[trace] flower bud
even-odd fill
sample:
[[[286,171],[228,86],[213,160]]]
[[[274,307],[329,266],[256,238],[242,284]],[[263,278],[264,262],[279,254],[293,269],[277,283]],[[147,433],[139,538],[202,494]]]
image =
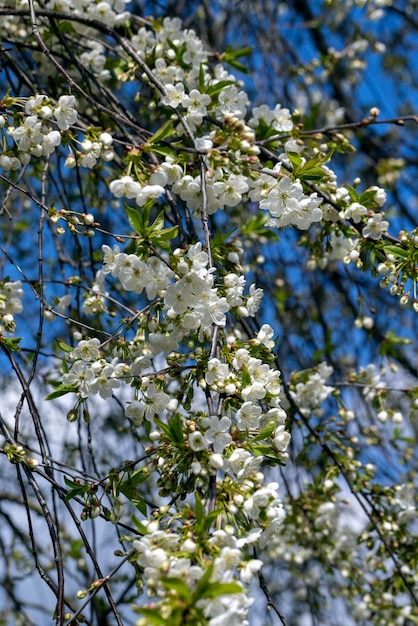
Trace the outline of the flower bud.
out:
[[[27,466],[32,470],[37,468],[39,464],[38,460],[34,458],[26,458],[25,461]]]

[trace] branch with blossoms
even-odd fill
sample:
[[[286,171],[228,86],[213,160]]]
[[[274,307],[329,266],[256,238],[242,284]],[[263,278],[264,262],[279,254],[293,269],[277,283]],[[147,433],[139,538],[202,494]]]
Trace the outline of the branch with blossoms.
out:
[[[299,129],[301,136],[313,136],[318,140],[322,141],[325,138],[322,136],[333,136],[344,131],[355,130],[374,125],[392,125],[403,126],[408,122],[418,123],[418,115],[414,114],[410,115],[398,116],[394,118],[378,119],[380,111],[374,107],[370,112],[369,116],[358,121],[338,124],[339,125],[322,127],[308,130],[303,128],[302,124]],[[282,139],[283,135],[280,134],[258,142],[259,145],[263,145],[277,139]]]
[[[13,219],[12,200],[30,200],[38,217],[38,270],[34,278],[14,262],[21,279],[0,282],[0,339],[29,407],[44,473],[26,456],[20,424],[21,401],[15,410],[13,434],[3,451],[10,464],[23,467],[29,485],[42,505],[54,550],[56,579],[50,586],[56,596],[55,623],[76,624],[102,587],[117,624],[124,623],[109,585],[129,563],[135,578],[138,626],[166,623],[218,626],[249,623],[250,585],[256,579],[283,624],[287,620],[269,596],[261,567],[282,550],[285,514],[278,482],[270,474],[288,461],[291,438],[287,416],[300,414],[302,423],[319,442],[336,470],[352,485],[345,463],[309,420],[318,418],[336,388],[326,383],[333,369],[324,362],[311,372],[293,372],[289,385],[283,384],[275,355],[275,330],[256,321],[263,302],[263,291],[253,280],[246,261],[246,247],[261,230],[274,236],[288,227],[315,234],[313,259],[330,258],[376,269],[397,296],[407,297],[407,281],[413,281],[414,307],[418,232],[404,233],[398,242],[386,234],[390,224],[384,216],[385,190],[374,186],[359,192],[359,184],[339,185],[330,164],[335,151],[347,148],[345,140],[304,137],[287,108],[252,107],[240,82],[207,52],[193,30],[184,30],[179,19],[135,20],[121,2],[73,5],[64,13],[40,8],[31,0],[28,9],[1,10],[10,39],[28,63],[36,63],[37,82],[25,84],[25,96],[9,90],[2,100],[0,165],[7,188],[4,206]],[[46,435],[30,392],[46,335],[43,319],[55,326],[56,359],[46,359],[49,402],[65,399],[67,420],[81,429],[86,425],[91,473],[81,452],[81,467],[68,472],[50,459]],[[78,608],[66,599],[59,513],[51,513],[35,476],[45,480],[65,506],[94,566],[96,580],[74,595],[84,603]],[[105,458],[98,469],[89,424],[100,421],[111,402],[118,406],[120,420],[137,448],[135,459],[113,464]],[[19,320],[25,288],[30,284],[41,309],[32,368],[27,376],[17,360],[19,353]],[[82,525],[97,519],[113,524],[116,556],[122,560],[104,576]],[[415,593],[381,530],[373,506],[363,507],[414,602]],[[40,77],[54,75],[54,91]],[[60,238],[70,261],[58,255]],[[359,384],[371,372],[358,373]],[[247,228],[246,218],[253,218],[253,230]],[[317,516],[326,524],[324,510]]]

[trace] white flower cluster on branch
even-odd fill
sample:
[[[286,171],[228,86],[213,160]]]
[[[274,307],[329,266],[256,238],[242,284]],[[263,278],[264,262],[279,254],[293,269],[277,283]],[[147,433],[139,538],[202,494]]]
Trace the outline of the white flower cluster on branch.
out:
[[[184,30],[179,19],[131,20],[125,0],[58,2],[50,0],[32,9],[42,17],[34,42],[53,40],[39,65],[50,59],[72,91],[52,96],[34,93],[27,97],[7,93],[0,119],[1,136],[0,165],[11,186],[17,190],[26,171],[40,183],[26,193],[40,210],[39,233],[45,220],[55,243],[61,235],[75,237],[72,257],[57,244],[59,267],[67,265],[60,283],[77,294],[56,295],[54,307],[47,305],[45,284],[37,295],[51,322],[62,316],[72,331],[71,345],[58,341],[63,352],[49,400],[68,394],[75,400],[67,419],[101,420],[95,399],[116,400],[125,426],[141,445],[141,457],[84,489],[74,480],[66,498],[84,502],[82,519],[101,517],[117,525],[125,514],[124,499],[142,515],[139,521],[133,513],[122,542],[134,547],[123,556],[134,565],[137,584],[149,597],[138,626],[175,622],[219,626],[248,625],[249,586],[271,554],[287,557],[281,541],[285,515],[279,483],[270,479],[269,467],[286,463],[291,440],[286,410],[313,436],[316,432],[309,419],[320,421],[326,404],[338,396],[337,388],[327,383],[335,370],[325,362],[293,374],[283,383],[275,354],[276,330],[259,319],[265,284],[254,277],[254,261],[248,262],[247,247],[279,236],[275,229],[296,228],[301,245],[312,247],[311,270],[339,262],[372,267],[398,296],[415,273],[416,233],[394,241],[387,233],[389,225],[381,208],[387,199],[384,190],[374,186],[360,192],[359,183],[341,186],[329,163],[337,146],[304,136],[294,114],[281,105],[252,107],[242,84],[208,51],[193,30]],[[74,18],[73,37],[87,38],[68,68],[62,65],[47,20],[50,11],[66,12]],[[15,329],[14,315],[22,311],[22,282],[0,282],[0,341]],[[49,204],[45,173],[63,161],[71,194]],[[315,510],[315,532],[331,535],[338,509],[331,498]],[[378,372],[371,365],[357,375],[367,402],[381,402]],[[141,115],[114,106],[114,92],[131,97]],[[341,469],[340,456],[318,435],[321,445]],[[153,495],[147,501],[138,485],[148,483]],[[85,75],[94,87],[89,95],[81,85]],[[362,320],[363,330],[372,330],[373,324]],[[364,474],[372,476],[374,469],[365,465]],[[118,215],[118,229],[108,216]],[[341,410],[347,423],[352,413]],[[39,265],[43,257],[39,235]],[[385,422],[382,406],[377,419]],[[329,477],[326,489],[335,485]]]

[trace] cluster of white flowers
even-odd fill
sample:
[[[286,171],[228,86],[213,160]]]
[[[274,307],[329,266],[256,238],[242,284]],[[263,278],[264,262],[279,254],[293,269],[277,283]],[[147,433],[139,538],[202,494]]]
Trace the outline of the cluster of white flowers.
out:
[[[376,240],[380,239],[387,230],[389,225],[389,222],[383,219],[384,213],[380,212],[375,214],[367,220],[367,223],[362,232],[363,237]],[[364,217],[369,215],[369,210],[364,206],[357,202],[354,202],[345,210],[343,214],[346,219],[350,219],[356,224],[360,222]]]
[[[308,229],[311,224],[315,222],[319,222],[322,218],[322,210],[318,206],[322,203],[322,199],[318,197],[316,193],[306,195],[301,184],[298,180],[292,182],[288,176],[284,176],[278,181],[271,176],[269,194],[259,202],[260,208],[268,210],[272,216],[266,223],[267,226],[278,227],[293,225],[302,230]],[[253,193],[253,198],[257,195]]]
[[[363,392],[364,397],[369,401],[372,401],[375,397],[378,389],[383,389],[386,387],[386,383],[382,378],[385,372],[384,371],[379,371],[377,367],[373,364],[368,364],[367,366],[360,369],[359,373],[355,378],[364,385]]]
[[[165,193],[164,187],[160,184],[154,184],[150,181],[147,185],[141,186],[139,182],[133,180],[131,176],[124,176],[120,179],[117,179],[112,181],[109,186],[111,192],[118,198],[124,197],[128,198],[135,198],[138,206],[144,206],[149,198],[157,199]],[[162,182],[164,180],[168,183],[168,176],[162,167],[152,176]],[[177,169],[173,168],[172,176],[176,176]]]
[[[207,211],[209,215],[226,206],[234,207],[242,201],[244,196],[249,189],[247,179],[242,175],[230,174],[225,177],[225,173],[220,170],[216,170],[212,175],[205,178],[205,187],[207,199]],[[178,194],[190,209],[199,213],[202,203],[201,176],[194,177],[189,175],[184,175],[173,187],[174,193]]]
[[[170,394],[168,381],[157,380],[153,373],[154,358],[163,351],[167,359],[195,331],[208,331],[216,326],[222,329],[226,323],[226,312],[233,306],[244,315],[254,314],[261,300],[262,291],[251,285],[249,295],[244,295],[245,279],[230,271],[214,286],[215,268],[209,266],[209,256],[199,243],[173,253],[170,269],[168,262],[156,257],[145,258],[121,252],[118,246],[103,246],[104,262],[96,282],[102,282],[106,276],[116,278],[125,289],[158,300],[159,316],[131,342],[125,341],[123,349],[105,342],[102,346],[98,339],[81,339],[67,357],[69,370],[63,377],[63,384],[76,390],[82,402],[95,393],[107,399],[124,383],[135,388],[131,398],[125,401],[125,414],[138,429],[145,420],[152,422],[151,440],[156,441],[165,436],[158,421],[173,413],[182,421],[186,450],[190,456],[192,472],[196,480],[204,481],[214,475],[219,494],[228,494],[227,516],[238,515],[245,521],[239,539],[222,527],[213,535],[210,552],[213,563],[212,580],[221,583],[235,581],[247,586],[262,565],[261,561],[246,557],[246,546],[258,542],[261,547],[279,541],[279,532],[285,515],[276,483],[266,483],[260,467],[263,460],[262,454],[255,455],[251,443],[265,428],[272,454],[282,461],[286,460],[290,436],[284,425],[286,415],[280,404],[280,372],[251,354],[251,350],[270,351],[274,346],[273,329],[266,324],[259,331],[252,347],[224,348],[230,351],[227,360],[208,356],[200,386],[212,395],[226,394],[231,400],[231,406],[220,415],[199,411],[193,419]],[[170,529],[162,530],[148,524],[149,533],[134,543],[149,595],[164,603],[165,588],[159,580],[168,576],[180,578],[193,590],[207,569],[194,556],[200,554],[199,541],[188,527],[187,536]],[[242,586],[242,592],[218,597],[216,601],[198,600],[210,625],[222,624],[226,615],[229,623],[245,624],[251,602]],[[155,449],[155,463],[163,478],[172,465],[166,461],[167,445]],[[232,254],[239,259],[239,245]],[[204,342],[210,335],[203,334],[200,340]]]
[[[248,99],[239,82],[220,65],[211,70],[207,52],[193,30],[183,30],[180,19],[165,18],[158,28],[141,27],[131,38],[132,47],[144,59],[154,59],[149,68],[157,83],[156,97],[163,106],[181,112],[182,118],[173,132],[178,135],[194,133],[194,148],[205,153],[207,168],[204,182],[200,174],[186,172],[170,155],[159,165],[150,167],[149,175],[142,171],[140,181],[131,171],[110,183],[110,191],[118,198],[134,199],[140,208],[150,199],[157,201],[163,198],[169,189],[198,215],[205,197],[205,210],[209,215],[227,207],[234,207],[249,198],[271,214],[266,226],[281,228],[291,225],[303,230],[322,220],[350,220],[356,224],[361,223],[363,237],[378,241],[386,231],[389,225],[382,212],[375,212],[358,202],[352,202],[346,188],[338,189],[333,200],[343,208],[338,212],[314,192],[308,193],[302,182],[288,171],[290,161],[285,151],[300,152],[301,146],[291,139],[286,142],[280,158],[286,168],[279,161],[270,173],[262,172],[257,158],[260,151],[256,144],[257,134],[267,127],[278,133],[290,133],[294,127],[289,110],[278,105],[273,110],[265,105],[253,108],[246,123]],[[39,156],[51,154],[61,142],[60,130],[65,130],[75,123],[77,116],[74,96],[62,96],[55,107],[42,94],[26,102],[26,117],[22,125],[8,130],[20,148],[17,157],[11,150],[2,152],[0,163],[4,169],[17,169],[20,162],[27,162],[31,154]],[[78,164],[92,169],[100,158],[107,162],[114,158],[111,134],[103,132],[78,141],[81,149],[70,153],[65,165],[72,167]],[[90,4],[83,2],[71,4],[71,11],[84,12],[112,26],[127,19],[124,0],[116,2],[109,1]],[[105,65],[105,50],[99,42],[93,41],[82,55],[83,61],[104,79],[108,74]],[[209,131],[203,122],[207,115],[214,117],[232,131],[231,139],[218,130]],[[234,159],[227,164],[221,158],[218,166],[213,166],[212,157],[220,148],[229,150]],[[385,201],[385,191],[376,187],[374,201],[379,208]],[[251,175],[243,173],[249,158],[253,158]],[[151,74],[143,73],[142,80],[152,84]],[[59,127],[57,131],[46,123],[50,118]],[[127,51],[117,48],[119,54],[126,57]],[[323,166],[331,178],[334,172]]]
[[[0,129],[5,129],[8,134],[3,133],[4,142],[0,159],[0,168],[6,171],[15,170],[29,163],[32,157],[43,157],[51,155],[62,143],[62,134],[70,129],[77,122],[78,114],[75,95],[62,95],[55,104],[47,95],[41,94],[28,98],[25,102],[25,115],[21,124],[17,126],[9,125],[9,119],[7,115],[0,116]],[[86,138],[79,142],[80,147],[76,154],[70,153],[65,163],[66,167],[73,167],[77,164],[90,169],[96,165],[98,159],[101,158],[105,161],[111,161],[114,157],[112,136],[107,132],[101,132],[95,139]],[[17,152],[7,142],[7,137],[12,138],[17,148]],[[9,99],[14,103],[14,98]]]
[[[97,20],[105,24],[110,27],[113,27],[124,23],[128,21],[130,17],[130,13],[124,9],[129,0],[101,0],[94,2],[83,0],[48,0],[45,4],[45,8],[51,10],[57,10],[80,15],[84,15],[89,18]],[[18,4],[26,5],[25,0],[19,0]]]
[[[317,416],[321,416],[323,412],[321,405],[335,389],[331,386],[327,386],[326,382],[333,372],[333,368],[323,361],[316,369],[309,373],[307,380],[304,382],[298,382],[295,386],[294,390],[290,392],[293,399],[301,412],[305,415],[309,415],[312,413]]]
[[[8,133],[18,145],[20,162],[24,164],[28,163],[31,155],[38,156],[51,154],[61,142],[61,133],[52,127],[49,122],[53,121],[60,130],[67,130],[77,121],[77,114],[75,96],[61,96],[58,101],[58,106],[54,106],[46,95],[38,95],[27,100],[25,107],[26,116],[23,124],[17,127],[8,126]]]
[[[111,275],[119,280],[125,290],[140,294],[145,290],[148,299],[153,300],[159,292],[166,289],[174,274],[166,262],[155,256],[149,258],[145,260],[134,254],[128,254],[121,252],[119,246],[115,245],[112,250],[109,246],[105,245],[102,247],[104,255],[103,269],[102,271],[104,275]]]
[[[103,398],[107,398],[111,397],[114,390],[120,387],[120,382],[119,377],[126,375],[126,369],[124,364],[120,364],[116,358],[109,362],[102,358],[99,358],[99,340],[95,338],[88,340],[81,340],[75,349],[70,353],[69,358],[73,363],[70,371],[63,376],[63,384],[70,387],[76,387],[80,398],[84,399],[94,394],[98,393]]]
[[[359,255],[357,248],[357,245],[360,239],[346,237],[340,233],[332,230],[329,241],[331,249],[327,256],[328,259],[333,259],[346,262],[356,260]]]
[[[412,484],[404,484],[396,487],[395,494],[396,501],[399,507],[399,512],[397,520],[398,524],[407,524],[417,520],[417,509],[415,489]]]
[[[349,0],[342,5],[339,3],[335,3],[334,7],[336,8],[335,15],[338,21],[341,23],[345,21],[349,12],[353,6],[362,8],[366,7],[368,20],[375,21],[380,20],[386,16],[384,9],[386,7],[392,6],[394,0]]]
[[[262,561],[247,557],[247,547],[257,543],[262,547],[280,542],[280,531],[285,514],[276,483],[265,483],[260,467],[263,460],[262,455],[255,456],[251,446],[246,450],[246,441],[256,437],[264,427],[272,434],[271,447],[282,461],[287,457],[286,450],[290,437],[284,426],[286,415],[280,404],[280,373],[251,355],[249,348],[239,348],[230,354],[230,366],[215,358],[208,359],[204,384],[214,393],[228,393],[235,398],[235,407],[220,417],[200,412],[195,417],[195,427],[187,433],[190,416],[183,415],[183,431],[190,453],[195,458],[190,468],[197,478],[215,474],[218,492],[228,499],[225,517],[239,516],[245,521],[237,537],[228,524],[212,533],[208,548],[213,565],[212,583],[237,582],[243,590],[217,596],[216,601],[203,598],[197,601],[210,625],[224,624],[224,617],[228,616],[228,623],[245,624],[251,600],[246,594],[246,587],[262,566]],[[108,359],[103,356],[106,346],[95,339],[80,339],[67,358],[71,369],[63,377],[63,384],[76,388],[81,400],[97,393],[104,398],[109,398],[122,382],[130,384],[136,376],[135,399],[126,403],[126,414],[137,428],[146,420],[162,419],[166,411],[177,412],[180,408],[152,376],[152,355],[136,342],[130,344],[131,355],[138,355],[130,365],[118,361],[116,347]],[[163,529],[155,522],[145,522],[148,533],[134,541],[138,564],[143,570],[143,578],[150,596],[165,604],[166,598],[165,586],[161,581],[169,577],[180,578],[192,592],[206,572],[207,563],[192,527],[185,525],[177,531],[173,525]],[[171,465],[165,462],[166,446],[156,449],[156,464],[162,471]],[[201,250],[194,248],[189,251],[196,269],[207,262]],[[259,334],[258,345],[271,342],[272,329],[265,324]],[[234,428],[244,437],[242,445],[237,446],[231,434]],[[157,442],[163,435],[156,424],[150,438]]]
[[[213,324],[225,327],[226,321],[226,313],[230,307],[225,297],[219,296],[218,291],[214,286],[214,279],[215,267],[208,267],[209,257],[202,249],[201,243],[189,247],[186,259],[181,254],[177,263],[176,272],[179,278],[176,282],[171,284],[167,289],[164,300],[168,318],[173,320],[181,316],[181,327],[188,330],[202,328],[203,330],[211,328]]]
[[[143,27],[131,39],[137,52],[144,58],[157,54],[155,65],[151,70],[165,88],[159,99],[163,105],[181,112],[189,130],[197,134],[194,140],[195,148],[210,153],[216,149],[216,131],[201,136],[202,122],[208,113],[228,125],[240,134],[240,142],[234,148],[237,159],[246,158],[248,154],[257,155],[259,150],[255,143],[257,130],[262,122],[277,132],[289,132],[294,128],[289,110],[278,105],[273,110],[263,105],[252,110],[248,124],[243,122],[247,112],[248,98],[233,75],[228,74],[222,66],[218,65],[213,73],[209,72],[208,55],[193,30],[184,31],[179,19],[164,18],[162,27],[155,32]],[[274,227],[293,225],[304,230],[322,218],[322,212],[319,206],[322,201],[315,193],[306,196],[299,180],[292,181],[286,173],[282,170],[280,180],[263,174],[255,181],[250,177],[224,167],[213,168],[208,160],[208,169],[204,182],[207,214],[211,214],[226,207],[234,207],[249,196],[253,201],[263,200],[259,207],[270,211],[272,218],[267,224]],[[112,182],[109,187],[116,197],[135,198],[138,205],[142,207],[149,198],[160,199],[167,186],[186,203],[187,207],[198,214],[202,207],[202,181],[200,175],[184,174],[179,167],[171,172],[169,180],[158,171],[153,173],[147,181],[137,181],[130,174]],[[184,50],[180,59],[176,58],[174,47]],[[180,122],[175,131],[182,135],[185,131]],[[222,89],[217,90],[216,85],[222,82]],[[164,170],[161,165],[156,170]]]
[[[257,559],[248,559],[247,547],[256,544],[278,550],[284,513],[277,482],[267,482],[262,470],[264,461],[286,462],[290,435],[285,426],[286,414],[282,406],[280,372],[273,366],[274,330],[265,323],[253,338],[228,341],[225,330],[231,317],[255,317],[264,292],[254,284],[248,284],[240,262],[241,242],[237,242],[226,255],[228,267],[216,267],[200,242],[171,251],[167,245],[158,250],[158,237],[148,251],[132,242],[127,253],[118,245],[103,245],[103,264],[84,300],[83,313],[107,312],[110,290],[132,292],[148,302],[142,311],[135,311],[119,337],[111,336],[107,341],[74,335],[75,347],[66,355],[67,366],[62,378],[63,390],[77,393],[77,408],[95,394],[106,400],[125,385],[126,394],[121,394],[126,417],[151,440],[150,464],[159,473],[162,497],[176,492],[179,475],[205,488],[213,480],[222,512],[210,539],[204,544],[190,520],[180,527],[181,508],[176,509],[166,526],[144,520],[145,535],[133,542],[148,594],[163,605],[171,600],[163,579],[178,578],[193,592],[212,562],[211,582],[220,584],[238,581],[241,591],[198,600],[209,626],[246,625],[250,602],[244,590],[263,564]],[[295,226],[303,231],[324,220],[331,251],[323,258],[350,261],[358,260],[360,237],[378,241],[389,227],[383,212],[375,212],[385,201],[384,191],[375,187],[372,203],[353,202],[354,193],[336,185],[334,172],[321,165],[326,181],[333,180],[327,203],[304,182],[304,177],[291,167],[291,156],[303,152],[303,145],[292,138],[282,146],[279,135],[293,132],[293,122],[289,110],[278,105],[273,109],[263,105],[248,111],[248,98],[240,83],[219,64],[213,70],[207,52],[193,30],[184,31],[179,19],[166,19],[152,28],[143,26],[131,38],[131,46],[150,66],[141,78],[154,92],[151,103],[170,115],[166,132],[188,145],[179,157],[167,141],[162,150],[154,136],[145,147],[136,145],[117,161],[128,165],[107,185],[115,198],[134,201],[139,208],[158,202],[181,200],[194,217],[206,216],[249,200],[271,214],[265,225],[280,228]],[[2,149],[0,166],[7,171],[17,169],[34,157],[49,157],[61,143],[63,134],[76,124],[78,118],[75,97],[63,94],[56,103],[43,94],[27,99],[20,127],[8,126],[9,114],[0,117],[3,136],[12,138],[15,145]],[[326,383],[334,369],[323,362],[316,369],[301,373],[289,392],[302,414],[322,416],[322,405],[335,390]],[[93,168],[100,157],[106,163],[114,158],[113,136],[100,128],[85,128],[83,119],[79,138],[73,137],[73,149],[65,165]],[[127,21],[126,0],[91,1],[47,0],[45,7],[81,13],[112,27]],[[14,330],[13,314],[21,311],[21,284],[5,283],[0,290],[0,332]],[[107,80],[106,47],[97,41],[86,41],[80,59],[100,80]],[[272,170],[263,169],[257,137],[268,128],[279,144],[277,163]],[[329,501],[318,509],[315,527],[322,531],[335,526],[336,506]],[[359,374],[366,399],[374,399],[379,379],[371,366]],[[187,375],[194,402],[202,405],[199,395],[204,389],[207,406],[195,411],[181,386]],[[347,239],[339,222],[358,225],[358,237]],[[174,445],[167,433],[176,421],[181,426]],[[70,305],[68,294],[57,303],[57,309]],[[133,63],[126,50],[116,49],[129,65]],[[125,80],[138,75],[127,70]],[[204,504],[211,508],[207,489]],[[159,372],[156,366],[158,360],[165,364]],[[175,457],[177,448],[181,457],[182,465]],[[124,143],[115,142],[119,151]]]
[[[247,521],[247,531],[236,536],[233,524],[214,530],[205,549],[212,556],[213,568],[211,578],[212,583],[223,583],[238,582],[242,587],[242,593],[238,590],[232,595],[218,595],[216,602],[208,599],[199,599],[198,603],[210,625],[231,624],[246,624],[248,609],[252,602],[245,594],[245,586],[249,585],[263,564],[261,560],[246,556],[247,547],[259,543],[262,547],[279,541],[279,530],[284,518],[284,510],[278,495],[278,483],[261,484],[264,475],[258,470],[261,461],[245,450],[237,448],[229,458],[224,470],[231,471],[238,479],[240,484],[230,485],[231,499],[228,505],[228,516],[244,515]],[[204,562],[205,556],[199,547],[199,538],[194,536],[191,527],[187,525],[176,530],[174,526],[163,528],[156,522],[145,522],[146,534],[138,540],[134,540],[133,544],[137,552],[136,562],[143,570],[149,596],[164,600],[165,588],[160,580],[168,576],[181,579],[193,593],[205,572]],[[214,460],[221,455],[214,454]]]
[[[238,421],[239,429],[256,428],[260,426],[261,413],[254,414],[252,408],[254,402],[271,396],[271,406],[277,406],[276,400],[272,399],[280,394],[280,373],[275,369],[271,369],[268,364],[264,363],[259,359],[252,357],[247,348],[239,348],[236,352],[232,361],[232,368],[215,357],[209,360],[205,377],[206,384],[215,391],[233,395],[239,390],[244,403],[240,410]],[[246,384],[242,384],[241,379],[244,368],[246,373]]]
[[[271,126],[274,130],[285,133],[289,132],[294,128],[289,109],[284,108],[283,109],[279,103],[272,111],[267,105],[263,105],[253,108],[251,117],[248,123],[250,127],[257,128],[262,120],[267,126]]]
[[[37,95],[26,100],[25,107],[25,115],[23,123],[16,127],[7,124],[8,120],[5,115],[0,118],[0,128],[7,128],[7,135],[12,138],[18,147],[18,155],[14,153],[12,147],[3,146],[3,152],[0,156],[0,167],[6,171],[18,169],[22,165],[28,164],[32,156],[38,157],[51,155],[61,143],[61,132],[69,129],[77,120],[76,100],[74,96],[64,95],[60,97],[56,105],[45,95]]]
[[[96,273],[95,280],[91,286],[88,293],[84,295],[83,305],[82,307],[83,313],[95,315],[107,311],[106,300],[110,293],[106,290],[105,281],[106,276],[102,269]]]
[[[173,85],[169,83],[165,85],[166,94],[162,99],[162,104],[175,109],[181,106],[186,110],[185,118],[188,124],[190,129],[194,131],[202,122],[207,113],[207,106],[212,103],[209,94],[200,93],[197,89],[192,89],[189,93],[185,93],[185,88],[183,83],[177,83]]]
[[[109,70],[104,68],[107,60],[104,45],[98,41],[92,40],[87,40],[86,43],[88,50],[84,52],[80,55],[80,60],[88,67],[102,80],[110,78],[111,74]]]
[[[389,222],[383,219],[384,215],[384,211],[374,212],[359,202],[351,202],[348,190],[343,187],[338,189],[337,198],[347,205],[340,213],[340,218],[351,220],[356,224],[363,222],[365,218],[368,218],[366,224],[362,230],[362,236],[366,238],[377,240],[381,238],[384,233],[386,233],[389,226]],[[372,199],[376,207],[381,207],[386,201],[386,192],[381,188],[374,186],[367,190],[367,193],[373,192]]]
[[[171,530],[162,530],[156,522],[146,523],[148,534],[133,542],[137,554],[136,561],[144,571],[144,577],[150,596],[165,597],[165,588],[161,582],[162,578],[168,577],[181,579],[192,593],[207,570],[200,564],[198,556],[199,546],[192,538],[183,536]],[[213,533],[209,542],[211,551],[216,553],[211,579],[212,583],[229,583],[237,577],[243,584],[249,584],[262,565],[261,561],[257,559],[246,560],[242,548],[244,543],[235,537],[231,528],[228,533],[220,529]],[[203,612],[208,621],[208,626],[248,625],[247,616],[248,610],[253,601],[246,597],[244,585],[241,591],[233,594],[215,595],[217,597],[198,600],[197,605]]]
[[[5,332],[12,333],[14,332],[16,325],[14,318],[15,314],[21,313],[23,309],[22,302],[23,293],[21,281],[6,281],[0,284],[0,334],[4,335]]]
[[[112,161],[114,158],[114,154],[112,146],[113,142],[113,137],[107,132],[101,132],[96,141],[86,138],[80,143],[80,149],[77,151],[76,156],[72,153],[67,157],[65,164],[66,167],[71,168],[76,166],[76,164],[91,169],[96,165],[99,158],[106,162]]]
[[[145,348],[141,348],[137,341],[127,343],[125,353],[129,352],[130,362],[126,363],[120,360],[118,347],[113,348],[110,352],[105,354],[105,348],[100,346],[98,338],[79,340],[76,346],[68,355],[70,369],[63,377],[63,384],[69,387],[74,387],[80,398],[84,400],[93,395],[98,394],[105,399],[111,397],[114,391],[120,387],[121,383],[130,385],[134,377],[142,376],[141,381],[142,393],[137,391],[135,400],[127,404],[126,416],[133,418],[139,426],[145,416],[149,421],[156,414],[160,414],[167,406],[171,397],[158,388],[146,374],[151,371],[152,360],[150,351]]]
[[[103,245],[104,257],[103,271],[96,277],[96,283],[102,283],[103,275],[110,275],[118,279],[125,290],[140,294],[144,292],[150,301],[158,296],[162,297],[164,315],[160,320],[160,332],[156,330],[148,336],[154,352],[177,349],[178,343],[188,333],[199,330],[202,334],[214,325],[224,327],[226,323],[226,315],[234,306],[242,317],[254,316],[260,305],[263,291],[252,284],[247,295],[243,294],[246,282],[244,277],[238,274],[230,273],[226,275],[220,288],[214,286],[216,268],[208,267],[209,259],[208,254],[202,250],[202,243],[198,243],[188,247],[187,253],[181,250],[175,251],[173,269],[163,260],[154,256],[144,259],[134,254],[122,253],[117,245],[112,248]],[[226,295],[220,295],[223,289]]]

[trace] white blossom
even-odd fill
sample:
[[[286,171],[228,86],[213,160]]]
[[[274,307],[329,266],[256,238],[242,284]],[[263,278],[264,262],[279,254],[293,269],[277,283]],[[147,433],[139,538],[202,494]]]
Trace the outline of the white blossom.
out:
[[[156,385],[152,382],[147,388],[145,395],[146,407],[145,411],[145,415],[146,419],[150,420],[155,414],[160,415],[166,407],[170,400],[170,396],[164,392],[158,391]]]
[[[289,177],[285,176],[274,186],[266,197],[260,201],[260,208],[269,210],[272,218],[265,224],[276,227],[281,227],[293,225],[305,231],[312,223],[320,221],[322,217],[322,211],[319,207],[322,201],[315,192],[309,195],[304,194],[302,186],[299,181],[292,182]]]
[[[166,95],[162,99],[162,103],[172,108],[178,108],[182,103],[185,93],[185,91],[183,83],[177,83],[176,85],[168,84],[165,87],[166,91]]]
[[[208,447],[208,442],[203,434],[199,431],[195,431],[190,433],[188,437],[190,448],[194,451],[200,451]]]
[[[387,230],[389,226],[389,222],[383,219],[383,213],[376,213],[373,217],[368,219],[367,223],[362,232],[363,237],[368,238],[375,240],[379,240]]]
[[[209,421],[209,427],[205,432],[205,437],[208,442],[213,445],[214,453],[222,453],[227,445],[228,446],[232,440],[232,438],[229,431],[231,426],[231,420],[226,416],[219,418],[216,416],[212,416]]]
[[[70,95],[64,95],[59,98],[58,103],[58,107],[55,108],[54,112],[54,116],[57,121],[58,127],[62,130],[68,130],[76,122],[78,115],[76,108],[76,100],[74,96]]]

